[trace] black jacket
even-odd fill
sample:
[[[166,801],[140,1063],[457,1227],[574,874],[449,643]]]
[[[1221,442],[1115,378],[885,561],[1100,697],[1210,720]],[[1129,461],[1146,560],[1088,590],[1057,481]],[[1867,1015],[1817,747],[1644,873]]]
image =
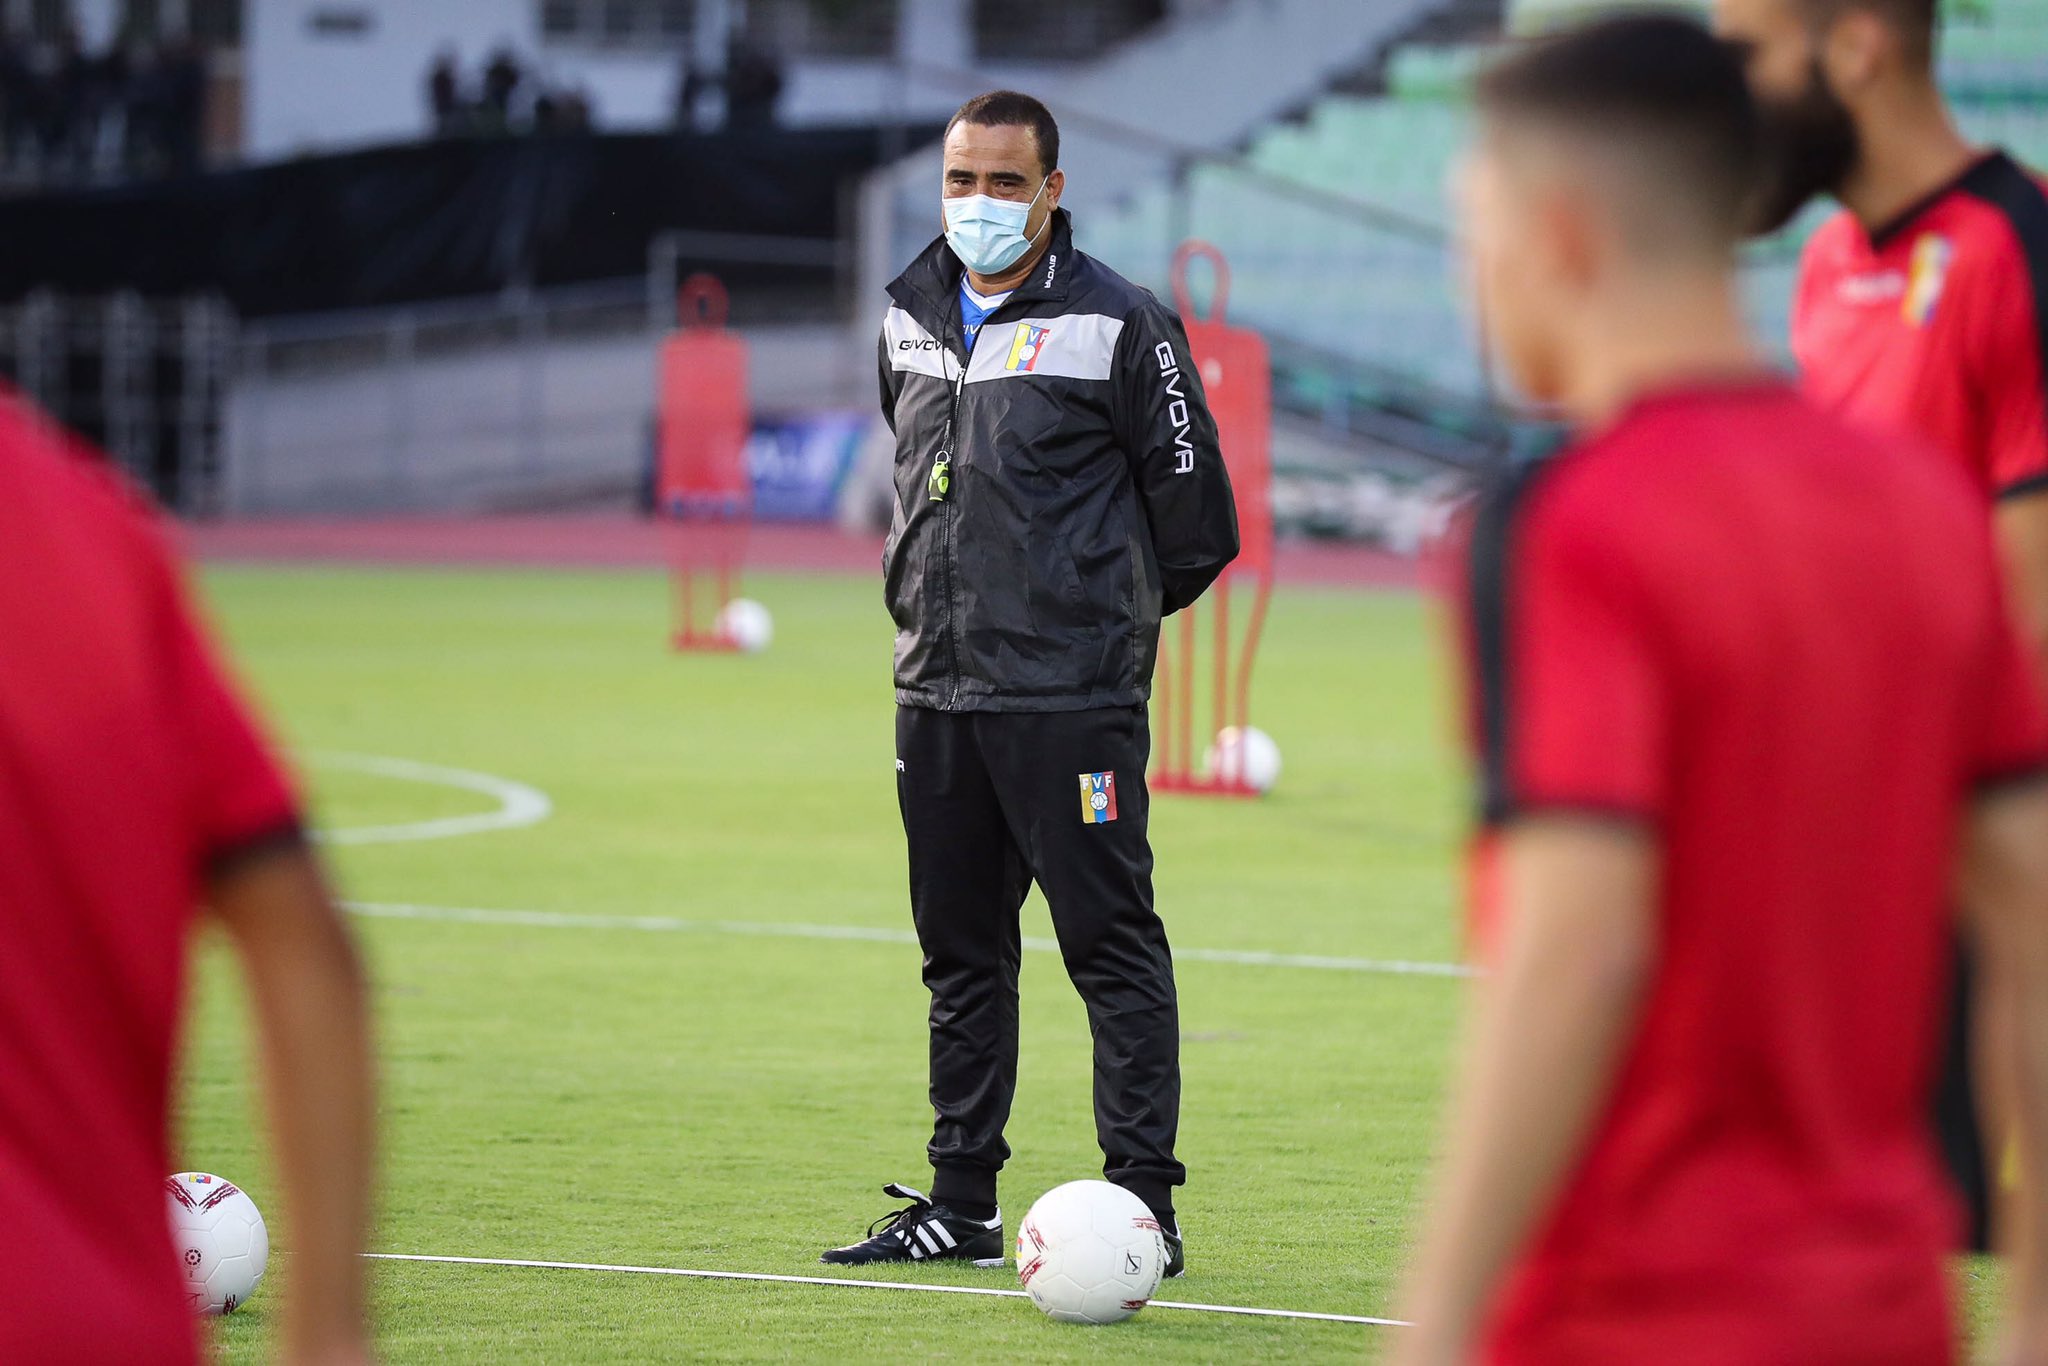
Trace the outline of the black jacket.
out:
[[[899,703],[951,711],[1057,711],[1135,705],[1148,698],[1162,616],[1193,603],[1239,552],[1235,506],[1202,384],[1179,319],[1153,296],[1073,248],[1070,216],[1055,213],[1050,246],[1027,281],[985,320],[969,364],[957,305],[962,266],[941,237],[888,288],[893,301],[880,342],[881,403],[896,438],[894,516],[884,556],[885,598],[898,629],[894,672]],[[933,472],[951,445],[942,480]]]

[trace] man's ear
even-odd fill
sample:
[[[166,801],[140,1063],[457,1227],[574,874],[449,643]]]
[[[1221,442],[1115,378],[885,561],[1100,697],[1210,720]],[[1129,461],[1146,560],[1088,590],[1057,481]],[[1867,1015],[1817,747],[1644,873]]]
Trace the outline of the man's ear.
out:
[[[1583,290],[1595,279],[1600,269],[1604,245],[1601,232],[1583,197],[1561,191],[1547,194],[1531,216],[1534,240],[1530,243],[1532,263],[1575,290]]]
[[[1049,211],[1058,207],[1064,189],[1065,181],[1064,170],[1054,169],[1047,178],[1045,190],[1045,199]]]
[[[1819,41],[1818,51],[1824,74],[1837,94],[1846,99],[1866,89],[1887,67],[1899,64],[1903,58],[1901,35],[1873,11],[1854,7],[1839,14]]]

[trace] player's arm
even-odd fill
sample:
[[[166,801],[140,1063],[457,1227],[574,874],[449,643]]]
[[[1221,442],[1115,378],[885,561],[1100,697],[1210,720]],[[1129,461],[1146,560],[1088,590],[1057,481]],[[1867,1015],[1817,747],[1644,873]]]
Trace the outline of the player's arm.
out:
[[[1984,1092],[1978,1102],[1998,1117],[1998,1142],[2016,1141],[2021,1181],[2000,1202],[1993,1228],[2010,1260],[2008,1328],[2015,1362],[2048,1360],[2048,1190],[2043,1178],[2048,1172],[2048,706],[2037,655],[2017,627],[2017,615],[1997,601],[1987,605],[1990,644],[1981,689],[1966,712],[1980,728],[1973,772],[1980,786],[1962,833],[1958,891],[1977,976],[1973,1047]]]
[[[1972,1068],[1976,1083],[1975,1097],[1987,1141],[1986,1158],[1995,1174],[2003,1171],[2009,1155],[2016,1157],[2016,1181],[1994,1180],[1992,1227],[2025,1235],[2030,1188],[2038,1186],[2046,1169],[2032,1150],[2010,1148],[2021,1125],[2016,1111],[2024,1101],[2027,1063],[2019,1048],[2022,1036],[2021,1001],[2011,993],[1981,990],[1973,1015],[1977,1030]],[[2036,667],[2034,678],[2048,678],[2048,488],[2012,492],[1997,502],[1994,521],[2005,598],[2019,647]]]
[[[1653,949],[1653,890],[1658,854],[1646,830],[1628,823],[1566,814],[1515,821],[1503,834],[1506,935],[1497,968],[1476,985],[1458,1087],[1447,1121],[1448,1143],[1424,1240],[1410,1272],[1403,1314],[1418,1326],[1399,1340],[1395,1359],[1408,1364],[1467,1361],[1479,1319],[1506,1267],[1547,1207],[1608,1090],[1639,1002]]]
[[[1977,953],[1979,1050],[2001,1050],[2017,1064],[2018,1084],[2010,1111],[2019,1140],[2022,1171],[2034,1174],[2017,1201],[2006,1206],[2018,1225],[2001,1230],[2001,1240],[2012,1255],[2008,1287],[2010,1360],[2048,1360],[2048,1222],[2048,1206],[2038,1174],[2048,1171],[2048,784],[2037,782],[2000,791],[1979,801],[1969,823],[1963,868],[1963,900]],[[1993,1029],[2007,1032],[1995,1040],[1986,1036]]]
[[[292,1364],[367,1362],[366,1305],[362,1260],[370,1218],[374,1112],[370,1033],[363,967],[314,859],[301,842],[284,840],[249,850],[220,864],[210,882],[210,906],[238,950],[249,986],[261,1048],[265,1085],[292,1238],[292,1271],[282,1326],[282,1359]]]
[[[1117,391],[1114,406],[1119,441],[1128,454],[1137,494],[1147,520],[1160,573],[1164,612],[1173,613],[1195,602],[1236,556],[1240,547],[1234,497],[1204,388],[1178,316],[1150,300],[1125,321],[1112,362]]]
[[[363,1263],[372,1195],[372,1064],[364,974],[347,930],[300,833],[299,804],[241,698],[232,687],[165,554],[158,550],[155,606],[166,716],[186,757],[188,802],[185,813],[206,901],[233,941],[244,966],[257,1029],[294,1257],[282,1325],[282,1360],[293,1363],[350,1363],[367,1360]]]
[[[2002,497],[1996,507],[1995,524],[2003,564],[2007,595],[2024,641],[2037,661],[2048,670],[2048,484]]]

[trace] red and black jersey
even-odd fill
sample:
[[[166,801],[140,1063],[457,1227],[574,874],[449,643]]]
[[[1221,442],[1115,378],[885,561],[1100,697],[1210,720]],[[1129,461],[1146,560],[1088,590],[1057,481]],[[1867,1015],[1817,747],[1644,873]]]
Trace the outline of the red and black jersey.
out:
[[[1953,932],[1949,893],[1959,809],[1972,789],[2048,767],[2048,710],[2000,598],[1997,564],[1979,494],[1941,459],[1845,425],[1774,380],[1657,394],[1557,457],[1530,467],[1483,503],[1473,530],[1465,614],[1472,734],[1484,781],[1481,860],[1500,826],[1536,812],[1572,812],[1631,823],[1653,833],[1661,853],[1654,967],[1615,1081],[1564,1186],[1490,1311],[1486,1355],[1501,1362],[1945,1360],[1952,1352],[1943,1256],[1956,1218],[1926,1122]]]
[[[1955,181],[1874,233],[1845,210],[1828,221],[1805,247],[1794,307],[1791,341],[1809,394],[1829,411],[1914,435],[1961,462],[1987,496],[2005,497],[2048,488],[2048,378],[2043,375],[2048,333],[2048,199],[2036,178],[2000,152],[1979,159]]]
[[[172,1061],[192,927],[209,871],[297,830],[297,802],[220,668],[151,518],[103,467],[71,458],[69,442],[8,394],[0,398],[0,780],[0,1159],[12,1230],[0,1243],[0,1280],[14,1303],[0,1315],[0,1362],[196,1361],[199,1343],[168,1230],[163,1180],[174,1170],[167,1131]]]

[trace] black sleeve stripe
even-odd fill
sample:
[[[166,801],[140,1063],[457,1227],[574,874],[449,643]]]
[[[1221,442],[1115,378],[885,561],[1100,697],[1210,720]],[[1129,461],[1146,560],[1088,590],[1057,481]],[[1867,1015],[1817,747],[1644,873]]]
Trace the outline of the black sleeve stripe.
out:
[[[1979,776],[1973,784],[1974,795],[1981,799],[2029,788],[2048,782],[2048,765],[2030,763],[2001,771],[1995,770]]]
[[[1606,800],[1585,800],[1566,797],[1538,797],[1519,800],[1505,810],[1489,815],[1489,826],[1507,825],[1519,820],[1546,817],[1565,817],[1636,829],[1653,830],[1660,825],[1660,814],[1651,810]]]
[[[1511,710],[1510,585],[1517,514],[1545,461],[1528,461],[1504,469],[1480,496],[1473,526],[1469,568],[1470,614],[1478,696],[1481,769],[1481,821],[1495,825],[1515,810],[1510,771]]]
[[[270,854],[302,848],[306,845],[306,835],[301,820],[295,815],[286,820],[211,850],[203,861],[204,874],[209,881],[216,881],[242,869]]]
[[[1997,491],[1996,500],[2001,501],[2017,499],[2048,491],[2048,471],[2018,480],[2004,486]]]
[[[2028,272],[2035,323],[2035,344],[2044,384],[2048,387],[2048,197],[2032,175],[2001,152],[1983,159],[1962,178],[1959,188],[1997,209],[2009,223],[2022,250]],[[2023,485],[2048,485],[2048,473],[1999,490],[2000,499],[2031,491]],[[2048,445],[2048,432],[2042,433],[2042,441]]]

